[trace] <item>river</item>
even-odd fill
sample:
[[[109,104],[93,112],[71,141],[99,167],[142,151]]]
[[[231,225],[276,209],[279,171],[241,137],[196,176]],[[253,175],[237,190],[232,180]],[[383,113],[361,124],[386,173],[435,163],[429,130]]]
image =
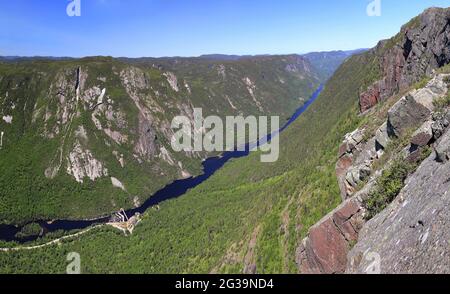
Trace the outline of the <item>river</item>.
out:
[[[225,163],[234,158],[239,158],[247,156],[251,148],[258,144],[266,142],[283,131],[298,118],[301,114],[305,112],[312,103],[316,100],[323,88],[321,85],[304,104],[303,106],[298,109],[285,125],[284,125],[277,131],[260,140],[259,142],[247,145],[246,151],[233,151],[225,152],[219,157],[214,157],[207,159],[202,163],[203,167],[203,174],[199,176],[175,181],[157,192],[146,201],[139,208],[131,209],[126,211],[127,216],[132,216],[138,213],[142,214],[148,209],[164,201],[182,196],[189,190],[199,185],[208,179],[218,170],[223,167]],[[110,216],[105,217],[93,220],[72,220],[40,221],[36,222],[42,227],[44,233],[53,232],[63,230],[67,232],[84,229],[96,224],[106,223],[110,220]],[[5,241],[15,241],[22,244],[28,242],[36,240],[40,236],[31,236],[24,238],[17,238],[16,235],[24,226],[4,225],[0,224],[0,240]]]

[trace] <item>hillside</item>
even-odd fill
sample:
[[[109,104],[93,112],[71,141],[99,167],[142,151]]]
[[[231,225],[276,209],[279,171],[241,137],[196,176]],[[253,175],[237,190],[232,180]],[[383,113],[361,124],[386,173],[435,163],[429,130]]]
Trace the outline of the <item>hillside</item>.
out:
[[[257,152],[248,157],[230,162],[209,180],[181,197],[161,204],[158,210],[149,210],[131,236],[125,237],[122,233],[109,228],[95,229],[73,242],[64,243],[56,252],[50,247],[35,251],[9,253],[17,256],[13,265],[4,254],[5,263],[17,270],[26,262],[40,258],[36,254],[49,254],[55,262],[47,265],[45,271],[60,271],[64,269],[56,262],[68,251],[78,251],[87,258],[84,272],[208,272],[212,271],[229,272],[251,271],[252,263],[260,259],[259,263],[268,264],[263,272],[277,272],[281,271],[296,272],[294,250],[300,234],[306,233],[308,227],[337,204],[339,200],[337,183],[334,178],[334,167],[329,164],[334,159],[337,148],[321,154],[329,146],[337,146],[342,134],[351,129],[356,118],[353,114],[357,108],[357,88],[351,79],[353,70],[363,71],[370,56],[360,55],[348,60],[330,81],[317,101],[299,120],[281,135],[281,158],[274,164],[261,164]],[[292,220],[285,224],[286,230],[292,232],[283,243],[279,243],[278,227],[282,224],[281,213],[287,207],[287,214]],[[349,117],[348,122],[329,134],[329,130],[342,116]],[[349,92],[344,91],[338,96],[332,94],[341,86],[341,80],[348,80]],[[253,235],[258,247],[264,244],[268,247],[251,249],[245,262],[244,258]],[[122,258],[112,258],[111,253],[120,250]],[[285,253],[280,250],[281,244],[286,249]],[[106,246],[112,250],[98,250]],[[313,197],[306,191],[314,191]],[[310,182],[315,176],[317,181]],[[37,266],[36,271],[43,270]],[[45,238],[56,237],[50,235]]]
[[[310,62],[317,70],[320,74],[322,76],[326,79],[330,78],[343,62],[347,59],[353,55],[361,53],[367,50],[365,49],[356,49],[358,50],[342,51],[318,52],[306,53],[308,54],[301,55]]]
[[[242,272],[297,272],[295,261],[296,246],[312,224],[340,202],[339,190],[334,174],[334,162],[341,136],[352,129],[358,121],[357,112],[359,85],[363,83],[364,73],[369,70],[373,54],[356,55],[344,64],[327,84],[322,94],[306,113],[281,136],[281,157],[275,164],[261,164],[257,152],[246,158],[232,161],[206,182],[177,199],[161,204],[158,210],[149,210],[131,236],[126,237],[112,229],[106,228],[96,229],[72,242],[65,243],[55,251],[50,247],[39,250],[40,254],[50,255],[55,262],[47,265],[45,271],[57,272],[63,270],[57,261],[69,251],[76,251],[87,257],[84,271],[89,272]],[[39,259],[37,251],[10,253],[16,257],[13,266],[3,254],[6,264],[17,270],[28,260]],[[121,251],[121,257],[112,257],[113,252]],[[44,270],[38,267],[34,271]]]
[[[0,129],[3,133],[0,160],[0,218],[2,223],[10,223],[67,218],[90,218],[139,205],[156,191],[174,180],[201,173],[201,160],[209,155],[205,153],[179,153],[171,151],[170,140],[174,132],[169,124],[176,115],[185,115],[193,119],[193,108],[202,107],[204,115],[280,115],[282,122],[290,116],[318,86],[321,81],[307,61],[297,56],[251,57],[241,61],[212,62],[199,59],[181,59],[173,58],[124,61],[101,57],[65,60],[31,59],[0,63]]]

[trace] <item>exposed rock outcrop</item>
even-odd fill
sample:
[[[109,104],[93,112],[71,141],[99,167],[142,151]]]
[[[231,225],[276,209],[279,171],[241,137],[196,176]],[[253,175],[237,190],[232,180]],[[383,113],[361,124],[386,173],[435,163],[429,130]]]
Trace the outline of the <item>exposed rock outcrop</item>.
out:
[[[359,273],[380,272],[445,272],[444,264],[448,267],[450,260],[437,262],[438,255],[449,258],[449,237],[443,231],[450,221],[449,216],[441,217],[440,214],[448,214],[447,206],[450,201],[447,195],[450,174],[447,165],[450,159],[450,131],[446,132],[446,137],[439,139],[449,126],[450,111],[440,109],[434,114],[434,101],[447,94],[447,84],[443,83],[444,75],[437,75],[424,88],[412,91],[403,97],[388,110],[387,119],[375,132],[372,138],[367,139],[363,127],[346,135],[339,149],[339,159],[336,165],[336,173],[344,202],[310,229],[307,237],[298,248],[296,258],[300,273],[342,273],[346,271]],[[409,179],[396,201],[387,209],[366,224],[364,203],[371,197],[383,169],[387,169],[395,159],[417,162],[421,159],[422,149],[431,145],[435,145],[435,151]],[[386,163],[376,172],[372,171],[373,165],[384,153],[393,139],[398,138],[410,138],[410,144],[397,154],[391,154]],[[378,257],[384,255],[380,261],[388,264],[381,269],[372,267],[378,264]],[[432,261],[419,266],[417,260],[430,257]],[[431,245],[424,245],[434,232],[436,236]],[[422,258],[420,251],[423,246],[428,246],[426,253]],[[419,230],[418,236],[407,230]],[[416,130],[412,135],[406,136],[407,132]],[[400,237],[395,235],[397,230],[401,230]],[[353,244],[358,244],[354,250],[350,251]],[[428,181],[434,186],[432,190],[428,185]],[[434,200],[433,193],[439,198]],[[364,232],[359,234],[363,226]],[[426,197],[420,198],[423,193]],[[402,257],[396,260],[397,255]]]
[[[419,128],[412,136],[410,153],[414,153],[419,147],[423,147],[429,144],[433,140],[442,135],[443,130],[450,124],[446,115],[438,118],[439,114],[433,113],[435,107],[433,102],[447,94],[447,83],[443,81],[449,76],[444,74],[439,74],[430,80],[425,87],[417,90],[413,90],[394,104],[389,110],[387,116],[387,121],[380,126],[375,132],[375,136],[369,139],[364,139],[365,130],[359,129],[346,135],[339,149],[339,159],[336,165],[336,173],[343,200],[351,197],[359,185],[364,182],[370,176],[373,162],[381,157],[391,141],[395,138],[404,136],[407,133],[415,130]],[[408,159],[413,161],[417,152]]]
[[[402,136],[405,132],[417,126],[424,122],[431,114],[430,110],[424,106],[416,102],[412,95],[407,95],[399,100],[390,110],[388,114],[388,131],[390,135],[398,137]]]
[[[179,89],[177,77],[173,73],[169,72],[168,72],[164,74],[166,77],[168,82],[171,87],[175,92],[179,92]]]
[[[347,255],[352,243],[356,242],[363,219],[363,208],[361,203],[357,198],[353,198],[346,201],[341,205],[325,217],[317,224],[310,229],[308,237],[303,240],[301,245],[297,250],[296,257],[296,261],[300,272],[306,274],[316,274],[323,273],[327,274],[338,273],[344,273],[347,262]]]
[[[364,134],[364,130],[358,130],[346,135],[343,143],[340,148],[339,152],[340,156],[336,165],[336,174],[341,192],[341,196],[344,201],[353,195],[359,185],[368,179],[372,172],[372,165],[373,161],[379,158],[383,153],[383,148],[377,141],[375,137],[363,142]]]
[[[83,183],[85,177],[87,177],[93,181],[101,177],[108,175],[108,170],[104,167],[102,163],[94,157],[90,150],[85,150],[78,141],[76,143],[73,149],[70,153],[67,159],[68,163],[67,168],[67,173],[73,176],[77,182]]]
[[[362,113],[371,108],[380,101],[387,99],[395,93],[404,89],[421,80],[424,76],[431,75],[435,69],[440,67],[450,62],[450,27],[448,24],[450,20],[450,9],[430,8],[402,28],[401,32],[393,39],[380,42],[377,47],[372,50],[374,54],[379,56],[379,65],[382,79],[375,82],[361,93],[360,98],[360,106]]]
[[[134,148],[134,150],[138,155],[147,160],[151,160],[156,153],[156,147],[155,142],[156,134],[155,130],[150,121],[146,119],[143,115],[139,115],[139,138]]]
[[[405,132],[411,129],[416,128],[429,119],[434,108],[433,102],[438,98],[441,97],[447,93],[447,84],[443,81],[448,75],[437,75],[423,88],[411,92],[401,99],[389,110],[388,117],[388,131],[389,135],[399,137]]]
[[[119,188],[124,191],[126,191],[124,184],[119,180],[117,178],[113,177],[111,177],[111,182],[114,187]]]
[[[450,273],[450,193],[450,162],[441,158],[448,158],[450,147],[450,131],[445,134],[436,145],[436,153],[427,158],[413,175],[407,180],[404,188],[390,206],[365,224],[360,233],[358,242],[349,255],[348,273],[365,273],[372,263],[367,255],[373,253],[380,257],[379,268],[381,273]]]

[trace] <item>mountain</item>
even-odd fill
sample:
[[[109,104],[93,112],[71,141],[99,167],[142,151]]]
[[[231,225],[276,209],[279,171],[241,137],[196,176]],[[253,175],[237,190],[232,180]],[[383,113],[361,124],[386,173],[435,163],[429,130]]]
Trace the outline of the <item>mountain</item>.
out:
[[[280,159],[274,164],[262,164],[258,153],[252,153],[248,157],[231,161],[205,182],[178,198],[162,203],[144,214],[141,221],[134,229],[132,235],[125,236],[115,229],[107,226],[92,229],[78,238],[70,239],[56,249],[51,246],[38,251],[22,251],[0,254],[2,271],[22,272],[21,268],[33,272],[63,272],[66,266],[59,261],[70,252],[79,252],[84,258],[83,273],[95,272],[168,273],[191,272],[199,273],[216,272],[228,273],[247,272],[273,273],[286,272],[296,273],[295,253],[300,240],[306,236],[309,227],[340,203],[341,199],[335,173],[334,164],[342,136],[356,127],[358,122],[358,95],[363,73],[368,70],[374,55],[357,55],[346,61],[329,82],[316,102],[293,124],[280,137]],[[33,267],[23,266],[32,262],[37,265],[43,255],[50,257],[44,267],[38,266]],[[61,236],[55,232],[36,242],[40,244]],[[2,247],[15,246],[6,242]],[[120,256],[114,252],[121,252]]]
[[[361,53],[368,49],[356,49],[358,50],[341,51],[343,50],[338,51],[322,52],[314,52],[301,55],[305,58],[319,71],[322,76],[326,79],[330,78],[343,62],[348,58],[353,55]]]
[[[420,81],[424,75],[428,75],[432,74],[434,70],[449,63],[450,51],[448,37],[449,27],[448,23],[449,13],[447,9],[435,8],[431,8],[426,10],[423,14],[412,19],[408,24],[404,25],[399,33],[391,39],[380,42],[372,52],[378,56],[373,74],[379,78],[367,89],[363,90],[360,96],[360,107],[362,112],[366,111],[379,102],[388,98],[394,94],[407,88],[413,84]]]
[[[450,9],[431,8],[405,25],[397,36],[381,42],[374,48],[354,55],[344,61],[325,85],[320,95],[304,114],[280,135],[280,159],[273,163],[260,163],[260,153],[252,153],[247,157],[232,160],[210,178],[181,197],[163,203],[146,212],[131,234],[125,235],[115,228],[105,225],[93,228],[62,240],[57,246],[47,242],[61,236],[55,233],[28,245],[45,244],[37,249],[21,250],[20,245],[3,242],[2,247],[20,247],[15,251],[6,249],[0,255],[0,272],[41,272],[60,273],[65,271],[67,253],[78,252],[82,256],[84,273],[209,273],[308,273],[381,272],[448,273],[448,206],[449,130],[449,105],[448,87],[450,70],[448,50]],[[381,268],[371,266],[377,260],[381,262]]]
[[[208,60],[225,61],[234,61],[238,60],[242,58],[248,57],[249,56],[233,55],[215,54],[209,54],[205,55],[201,55],[199,58]]]
[[[333,74],[344,61],[351,56],[365,51],[368,49],[358,49],[354,50],[342,51],[343,50],[335,51],[313,52],[298,55],[301,56],[310,62],[313,67],[315,68],[317,73],[325,80],[331,77]],[[234,61],[248,58],[252,58],[254,56],[246,55],[241,56],[239,55],[231,55],[213,54],[208,55],[203,55],[198,58],[209,60],[221,61],[234,60]],[[269,55],[259,55],[262,56],[271,56]]]
[[[63,60],[34,59],[0,63],[0,129],[3,133],[0,162],[0,216],[3,223],[19,223],[37,220],[90,218],[108,214],[119,209],[137,206],[158,190],[174,180],[200,174],[202,160],[214,154],[183,152],[173,152],[170,143],[173,132],[171,122],[176,115],[184,115],[193,120],[193,108],[203,108],[203,116],[214,115],[280,115],[282,121],[290,116],[321,83],[308,61],[298,56],[269,56],[249,58],[237,61],[213,61],[194,58],[175,58],[126,60],[103,57]]]

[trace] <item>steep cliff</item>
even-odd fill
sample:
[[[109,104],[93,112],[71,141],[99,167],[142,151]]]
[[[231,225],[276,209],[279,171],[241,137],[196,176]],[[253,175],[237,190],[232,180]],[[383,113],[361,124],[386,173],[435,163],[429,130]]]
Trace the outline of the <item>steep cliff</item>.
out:
[[[450,62],[450,12],[448,9],[436,8],[430,8],[419,16],[411,20],[408,24],[404,25],[399,33],[391,39],[380,42],[372,51],[377,57],[377,61],[374,65],[374,74],[379,78],[367,89],[361,88],[360,103],[361,112],[364,112],[371,108],[380,101],[385,100],[394,94],[406,89],[426,76],[430,76],[434,70],[447,64]]]
[[[380,78],[360,95],[360,110],[364,112],[362,121],[357,129],[347,134],[339,149],[336,173],[343,203],[310,228],[308,235],[297,249],[296,261],[300,272],[305,273],[448,273],[450,266],[448,223],[449,208],[448,181],[450,174],[447,164],[449,143],[450,96],[448,90],[450,79],[449,60],[450,9],[431,8],[403,27],[399,35],[388,41],[381,42],[371,53],[377,56],[375,60],[382,61],[380,68],[377,62],[373,64],[374,72],[381,68]],[[371,109],[377,102],[379,107]],[[361,90],[368,85],[362,84]]]
[[[432,79],[424,88],[413,90],[401,98],[383,114],[381,110],[377,115],[384,116],[386,120],[372,137],[368,130],[370,126],[366,125],[347,135],[341,148],[341,156],[337,165],[337,174],[344,202],[310,229],[307,237],[303,241],[297,252],[297,262],[301,273],[339,273],[350,272],[369,273],[373,272],[396,273],[434,273],[447,272],[450,260],[448,254],[448,236],[446,227],[448,210],[446,206],[450,199],[447,195],[449,172],[446,168],[448,143],[450,113],[448,88],[449,74],[441,74]],[[398,133],[391,131],[393,119],[401,122],[397,129]],[[373,268],[374,256],[380,256],[378,268]],[[419,100],[417,93],[428,93],[427,99]],[[427,113],[417,117],[417,111],[422,108],[427,109]],[[430,234],[434,238],[428,243],[424,243]],[[445,106],[436,107],[444,100]],[[414,104],[405,103],[409,98]],[[436,151],[429,155],[432,148]],[[431,89],[441,94],[436,94]]]

